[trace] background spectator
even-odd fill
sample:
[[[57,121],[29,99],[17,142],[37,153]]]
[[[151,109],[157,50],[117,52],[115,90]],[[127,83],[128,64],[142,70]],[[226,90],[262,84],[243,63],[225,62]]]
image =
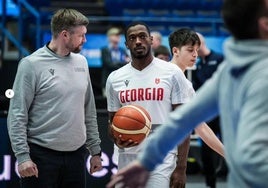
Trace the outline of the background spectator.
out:
[[[158,46],[162,44],[162,34],[160,32],[156,31],[151,31],[151,33],[150,33],[153,38],[152,45],[152,50],[154,51]]]
[[[170,54],[169,50],[166,46],[162,45],[158,46],[154,51],[154,56],[158,58],[166,61],[170,61]]]
[[[113,71],[119,68],[129,62],[130,60],[129,56],[126,49],[122,47],[119,46],[120,41],[121,39],[121,35],[120,37],[121,32],[119,28],[115,27],[111,27],[107,32],[108,41],[108,45],[102,48],[101,51],[101,58],[103,66],[102,73],[102,86],[104,92],[107,77]],[[105,95],[105,94],[103,91],[103,95]]]
[[[201,43],[198,53],[199,57],[196,66],[196,70],[193,70],[192,75],[192,80],[195,90],[199,89],[212,75],[216,70],[219,64],[223,62],[224,58],[223,54],[218,53],[214,51],[207,47],[204,36],[199,33],[197,33],[200,39]],[[203,170],[205,177],[207,187],[216,188],[216,178],[217,176],[216,171],[219,164],[223,164],[226,171],[226,166],[223,160],[225,160],[210,148],[202,141],[201,148],[201,158],[203,166]],[[219,116],[206,123],[212,129],[215,134],[221,137],[220,126]]]

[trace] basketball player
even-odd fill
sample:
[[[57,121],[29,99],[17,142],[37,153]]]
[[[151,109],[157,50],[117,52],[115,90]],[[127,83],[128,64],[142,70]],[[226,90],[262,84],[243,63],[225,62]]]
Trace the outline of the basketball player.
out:
[[[194,66],[197,60],[198,54],[202,43],[200,38],[198,34],[194,31],[188,28],[182,28],[172,32],[169,36],[169,45],[172,56],[171,63],[175,64],[185,73],[186,69]],[[189,92],[193,97],[195,94],[195,92],[193,88],[192,84],[188,79],[187,82],[189,86]],[[204,123],[203,123],[195,129],[195,133],[199,134],[199,130],[204,127],[208,125]],[[216,183],[214,179],[214,183],[210,182],[206,185],[212,188],[216,188]],[[209,161],[212,162],[214,161]]]
[[[178,66],[168,63],[153,56],[151,49],[152,38],[148,27],[145,23],[139,22],[134,22],[127,27],[125,32],[126,46],[130,51],[132,59],[131,63],[128,64],[110,74],[107,80],[106,87],[107,100],[110,124],[114,115],[119,108],[125,105],[132,104],[136,104],[144,107],[149,113],[152,119],[153,129],[157,128],[161,124],[163,124],[169,113],[181,104],[188,102],[190,98],[188,89],[189,87],[186,79],[183,73]],[[186,149],[182,148],[177,152],[176,148],[172,149],[165,158],[163,163],[160,165],[151,173],[147,187],[150,188],[184,187],[186,179],[186,167],[184,162],[187,158],[188,150],[188,145]],[[119,148],[119,154],[118,165],[119,169],[127,165],[137,157],[137,153],[141,150],[143,144],[138,145],[134,142],[130,140],[123,141],[118,138],[112,137],[115,143]],[[218,152],[223,156],[223,147],[221,143],[209,128],[205,129],[200,129],[200,135]],[[172,174],[172,182],[169,181]]]
[[[227,188],[258,188],[267,187],[268,171],[268,154],[267,150],[268,140],[267,134],[268,130],[268,97],[267,93],[268,87],[268,58],[267,54],[268,44],[268,0],[223,0],[222,15],[225,25],[232,35],[224,43],[225,60],[210,79],[199,89],[196,96],[188,103],[170,113],[169,118],[166,123],[159,128],[148,140],[148,143],[138,157],[138,160],[134,162],[129,166],[119,171],[107,186],[109,188],[114,184],[119,182],[130,188],[137,187],[141,188],[145,187],[147,179],[144,179],[164,158],[171,148],[182,141],[198,123],[209,120],[220,114],[222,135],[225,146],[225,155],[229,171],[227,182]]]

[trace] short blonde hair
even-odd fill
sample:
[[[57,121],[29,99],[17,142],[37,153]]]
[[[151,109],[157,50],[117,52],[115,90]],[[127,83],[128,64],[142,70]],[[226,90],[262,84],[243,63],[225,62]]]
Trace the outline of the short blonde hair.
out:
[[[60,32],[64,30],[70,31],[71,32],[74,27],[83,25],[86,26],[88,25],[89,21],[87,17],[78,11],[74,9],[59,9],[53,16],[51,20],[51,30],[53,37],[57,37]]]

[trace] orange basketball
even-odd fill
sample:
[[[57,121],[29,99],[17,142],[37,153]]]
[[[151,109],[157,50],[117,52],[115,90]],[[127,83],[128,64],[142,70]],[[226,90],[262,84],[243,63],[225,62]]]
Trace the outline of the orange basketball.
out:
[[[118,138],[120,134],[121,136],[120,140],[125,141],[130,139],[134,141],[134,142],[141,143],[144,139],[149,133],[151,129],[151,118],[149,114],[143,107],[136,105],[127,105],[122,107],[115,113],[112,124],[112,131],[114,136]]]

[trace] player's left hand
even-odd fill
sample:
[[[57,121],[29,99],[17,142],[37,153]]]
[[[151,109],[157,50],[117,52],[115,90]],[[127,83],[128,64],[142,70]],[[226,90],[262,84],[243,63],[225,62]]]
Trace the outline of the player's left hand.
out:
[[[90,174],[94,174],[92,173],[102,170],[102,166],[101,157],[99,156],[92,156],[90,160]]]
[[[132,147],[138,145],[138,143],[133,141],[134,140],[128,139],[129,140],[124,140],[122,137],[122,135],[119,135],[119,138],[114,138],[115,140],[115,144],[120,148],[125,148]]]
[[[132,163],[118,171],[117,174],[116,174],[112,176],[110,181],[106,186],[106,188],[114,188],[115,185],[118,184],[122,187],[135,188],[143,188],[145,187],[149,177],[149,171],[148,171],[137,161],[132,162]]]
[[[179,169],[181,168],[177,166],[171,175],[170,180],[170,188],[185,188],[186,180],[186,173],[181,173],[184,172],[185,169]]]

